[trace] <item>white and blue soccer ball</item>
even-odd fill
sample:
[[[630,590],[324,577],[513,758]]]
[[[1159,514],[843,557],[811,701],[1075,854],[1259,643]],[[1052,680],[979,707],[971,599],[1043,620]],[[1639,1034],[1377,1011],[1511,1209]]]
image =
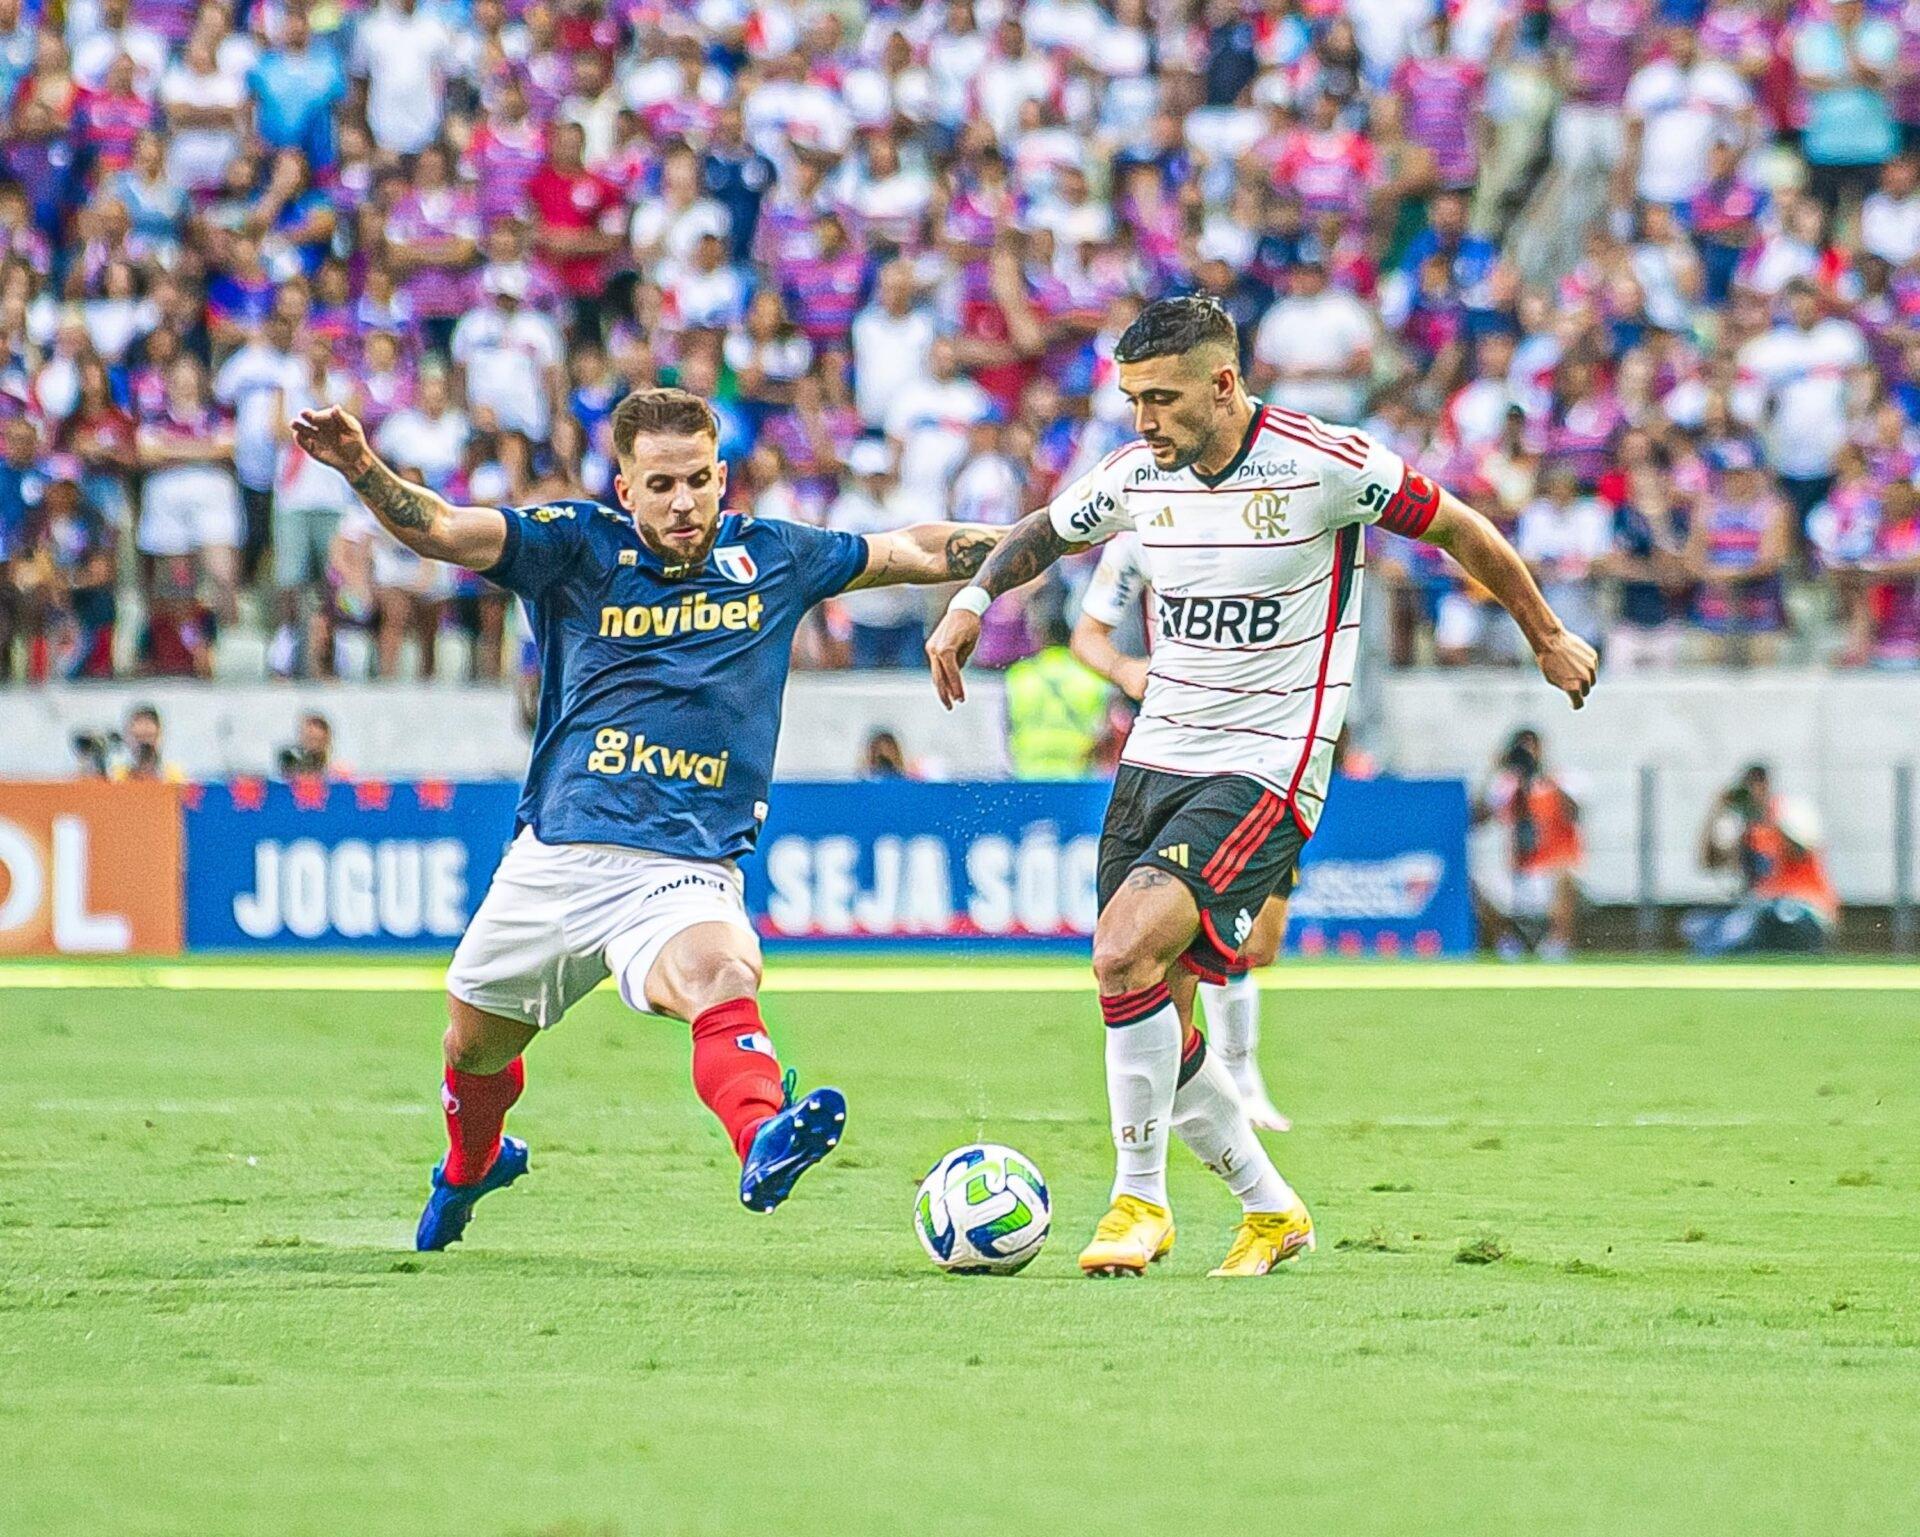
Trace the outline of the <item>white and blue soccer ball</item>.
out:
[[[936,1266],[951,1273],[1009,1275],[1019,1272],[1039,1253],[1051,1225],[1049,1190],[1035,1164],[1016,1151],[1002,1145],[982,1143],[958,1148],[940,1159],[919,1185],[914,1208],[914,1227],[924,1248]]]

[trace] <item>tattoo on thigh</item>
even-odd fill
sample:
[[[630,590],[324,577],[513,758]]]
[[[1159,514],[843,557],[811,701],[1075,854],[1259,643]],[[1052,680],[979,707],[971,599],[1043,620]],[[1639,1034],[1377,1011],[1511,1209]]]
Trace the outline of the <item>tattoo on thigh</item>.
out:
[[[1131,870],[1123,885],[1128,888],[1144,889],[1176,884],[1176,878],[1166,871],[1154,866],[1137,866]]]

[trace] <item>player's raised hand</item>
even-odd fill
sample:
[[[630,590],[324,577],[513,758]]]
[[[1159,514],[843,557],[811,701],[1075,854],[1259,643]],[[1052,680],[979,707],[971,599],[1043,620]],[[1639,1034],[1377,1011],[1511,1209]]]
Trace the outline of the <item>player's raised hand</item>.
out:
[[[336,405],[300,413],[291,424],[296,445],[311,457],[350,478],[365,470],[374,458],[363,425],[354,415]]]
[[[929,659],[937,694],[944,707],[950,710],[965,699],[963,670],[979,639],[982,622],[978,616],[964,609],[952,609],[947,612],[926,644],[926,653]]]
[[[1596,679],[1598,658],[1595,648],[1572,632],[1563,630],[1558,637],[1536,652],[1536,660],[1545,679],[1566,694],[1576,710],[1582,707]]]

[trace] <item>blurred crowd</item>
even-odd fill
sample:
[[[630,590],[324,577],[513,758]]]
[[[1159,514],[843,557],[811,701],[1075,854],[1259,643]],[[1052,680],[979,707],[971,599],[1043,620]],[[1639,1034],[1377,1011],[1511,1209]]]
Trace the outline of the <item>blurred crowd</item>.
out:
[[[936,515],[1005,524],[1129,434],[1112,344],[1142,301],[1174,291],[1214,293],[1241,323],[1249,379],[1271,399],[1370,429],[1507,525],[1559,609],[1622,669],[1700,661],[1920,665],[1920,0],[878,0],[869,4],[735,0],[64,0],[0,1],[0,676],[358,672],[434,674],[447,640],[473,677],[511,669],[512,616],[497,589],[407,555],[284,435],[291,413],[327,401],[357,410],[395,466],[457,499],[505,504],[611,492],[610,408],[630,386],[674,382],[717,400],[736,507],[864,531]],[[1515,661],[1520,637],[1437,551],[1382,539],[1370,623],[1397,664]],[[921,594],[850,594],[802,636],[805,665],[913,663],[927,614]],[[982,655],[1004,664],[1041,649],[1057,597],[996,609]]]

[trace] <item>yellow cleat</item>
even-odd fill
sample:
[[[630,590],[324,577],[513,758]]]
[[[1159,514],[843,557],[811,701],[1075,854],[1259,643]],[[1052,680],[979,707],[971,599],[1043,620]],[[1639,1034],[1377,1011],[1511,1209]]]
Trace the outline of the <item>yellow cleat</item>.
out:
[[[1229,1252],[1221,1266],[1209,1272],[1213,1277],[1252,1277],[1265,1275],[1278,1266],[1317,1246],[1311,1217],[1303,1204],[1297,1204],[1289,1210],[1277,1213],[1245,1213]]]
[[[1134,1196],[1119,1195],[1098,1225],[1093,1240],[1079,1256],[1079,1266],[1087,1276],[1143,1275],[1148,1265],[1165,1257],[1173,1247],[1175,1231],[1169,1210]]]

